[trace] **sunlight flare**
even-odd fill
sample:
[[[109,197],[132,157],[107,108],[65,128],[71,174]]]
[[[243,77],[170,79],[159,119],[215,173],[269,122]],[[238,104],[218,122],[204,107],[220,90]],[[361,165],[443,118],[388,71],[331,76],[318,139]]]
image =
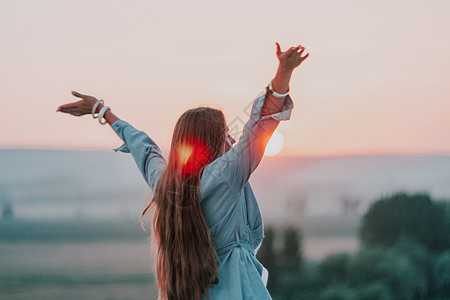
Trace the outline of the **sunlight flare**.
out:
[[[284,145],[284,140],[282,134],[277,130],[275,130],[266,147],[264,154],[264,156],[269,156],[267,157],[273,156],[279,153],[282,149]]]
[[[181,166],[185,166],[188,160],[191,156],[193,152],[193,147],[189,145],[185,144],[181,145],[178,152],[178,157],[179,161],[181,164]]]

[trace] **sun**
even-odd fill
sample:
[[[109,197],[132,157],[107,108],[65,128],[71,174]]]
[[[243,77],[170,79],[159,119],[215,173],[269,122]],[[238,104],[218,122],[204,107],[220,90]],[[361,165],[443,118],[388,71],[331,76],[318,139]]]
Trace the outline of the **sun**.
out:
[[[273,156],[279,153],[282,149],[284,145],[284,140],[282,134],[277,130],[275,130],[266,147],[264,154],[264,156],[269,156],[267,157]]]

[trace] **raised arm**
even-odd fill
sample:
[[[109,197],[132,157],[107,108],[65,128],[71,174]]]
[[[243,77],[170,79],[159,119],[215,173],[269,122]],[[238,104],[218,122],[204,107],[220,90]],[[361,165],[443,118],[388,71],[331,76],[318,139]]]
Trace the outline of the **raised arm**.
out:
[[[293,70],[301,64],[309,55],[309,53],[303,56],[304,48],[300,45],[296,47],[292,47],[285,52],[281,52],[280,46],[276,42],[277,50],[276,52],[279,62],[278,70],[272,82],[272,91],[266,86],[266,93],[256,99],[253,104],[250,117],[246,123],[242,134],[237,144],[221,157],[221,166],[223,178],[237,194],[245,185],[253,172],[259,164],[263,156],[267,144],[280,121],[285,120],[289,120],[293,106],[293,102],[289,95],[281,97],[278,95],[283,94],[289,91],[289,83]]]
[[[123,141],[124,145],[114,150],[127,153],[131,153],[139,169],[150,188],[154,191],[156,184],[165,168],[166,162],[159,147],[148,135],[143,132],[136,129],[125,121],[121,120],[108,109],[104,115],[105,120]],[[70,114],[74,116],[80,116],[93,113],[92,111],[97,101],[96,97],[81,94],[74,91],[71,94],[82,99],[78,101],[59,106],[56,111]],[[101,102],[96,110],[97,114],[104,106]]]
[[[309,55],[309,53],[303,56],[302,55],[305,49],[301,44],[296,47],[291,47],[286,51],[282,53],[280,45],[276,42],[276,55],[279,61],[279,63],[276,74],[272,81],[272,89],[279,94],[286,94],[289,90],[289,84],[292,74],[293,70],[301,64]],[[262,109],[262,116],[273,114],[281,111],[284,103],[285,97],[281,98],[278,98],[273,95],[273,93],[268,93],[267,98]]]

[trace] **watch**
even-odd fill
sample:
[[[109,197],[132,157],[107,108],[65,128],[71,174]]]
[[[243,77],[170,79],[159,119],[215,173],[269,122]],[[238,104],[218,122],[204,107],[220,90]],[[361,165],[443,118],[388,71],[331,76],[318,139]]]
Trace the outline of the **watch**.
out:
[[[271,93],[274,97],[278,98],[282,98],[286,97],[289,93],[290,88],[285,94],[280,94],[274,91],[272,86],[272,82],[271,80],[267,89],[267,92]]]

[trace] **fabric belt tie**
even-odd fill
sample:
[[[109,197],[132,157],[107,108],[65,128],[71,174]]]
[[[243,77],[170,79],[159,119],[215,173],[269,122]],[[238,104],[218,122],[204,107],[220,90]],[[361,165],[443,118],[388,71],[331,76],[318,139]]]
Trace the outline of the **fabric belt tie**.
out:
[[[232,249],[236,247],[241,247],[246,249],[252,253],[254,256],[255,254],[255,252],[252,245],[251,245],[247,242],[239,239],[239,235],[237,231],[236,233],[236,241],[217,249],[217,255],[220,256],[221,256]]]

